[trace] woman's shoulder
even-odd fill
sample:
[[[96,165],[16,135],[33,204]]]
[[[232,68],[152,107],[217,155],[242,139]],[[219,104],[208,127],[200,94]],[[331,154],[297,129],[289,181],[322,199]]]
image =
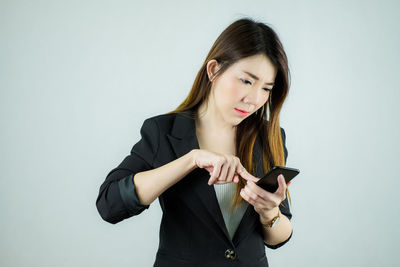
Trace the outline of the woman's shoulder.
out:
[[[186,110],[188,111],[171,112],[155,115],[145,119],[144,123],[149,123],[149,121],[155,122],[161,130],[161,129],[166,130],[172,126],[176,120],[176,119],[183,120],[190,119],[188,120],[193,119],[193,112],[190,110]]]

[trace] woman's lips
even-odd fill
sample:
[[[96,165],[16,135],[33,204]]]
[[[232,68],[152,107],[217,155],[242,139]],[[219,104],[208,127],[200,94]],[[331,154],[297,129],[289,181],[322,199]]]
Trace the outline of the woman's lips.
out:
[[[238,109],[235,108],[235,111],[239,114],[243,116],[245,116],[250,112],[248,112]]]

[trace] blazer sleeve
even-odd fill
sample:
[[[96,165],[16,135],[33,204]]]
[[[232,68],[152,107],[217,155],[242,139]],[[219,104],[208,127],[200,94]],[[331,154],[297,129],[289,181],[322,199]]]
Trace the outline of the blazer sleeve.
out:
[[[96,202],[97,209],[101,217],[106,221],[110,223],[115,224],[127,218],[140,214],[143,210],[148,209],[150,205],[144,205],[140,203],[135,187],[133,178],[136,173],[148,170],[153,169],[153,164],[154,158],[158,150],[159,136],[159,132],[157,124],[154,120],[146,119],[143,124],[140,130],[141,138],[133,147],[129,155],[115,168],[110,171],[106,177],[105,181],[101,184]]]
[[[282,214],[284,214],[290,221],[292,217],[292,214],[290,210],[287,194],[286,192],[286,197],[284,201],[283,200],[279,207]],[[287,161],[288,151],[286,147],[286,136],[285,132],[283,128],[281,128],[281,134],[283,143],[285,160],[285,167]],[[284,241],[275,245],[270,245],[264,242],[265,246],[272,249],[276,249],[282,246],[290,240],[292,236],[293,232],[293,229],[292,232],[290,236]]]

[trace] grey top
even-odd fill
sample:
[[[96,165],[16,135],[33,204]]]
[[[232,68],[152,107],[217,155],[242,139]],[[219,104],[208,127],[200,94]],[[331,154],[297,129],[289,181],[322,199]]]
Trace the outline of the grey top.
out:
[[[237,228],[239,224],[248,205],[248,203],[244,202],[231,212],[230,207],[233,196],[234,190],[235,192],[236,183],[227,183],[225,184],[214,184],[214,187],[218,201],[223,217],[227,229],[231,239],[232,239]]]

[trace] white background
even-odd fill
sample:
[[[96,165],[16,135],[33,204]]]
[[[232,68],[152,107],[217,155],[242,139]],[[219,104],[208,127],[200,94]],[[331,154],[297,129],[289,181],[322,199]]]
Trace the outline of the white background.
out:
[[[288,154],[287,166],[301,169],[301,173],[290,185],[294,233],[290,242],[276,250],[265,250],[271,266],[396,266],[400,260],[398,250],[400,209],[396,204],[400,187],[398,165],[400,146],[399,91],[399,3],[394,1],[97,1],[0,1],[0,142],[1,148],[0,209],[0,266],[152,266],[158,245],[158,231],[162,212],[157,201],[140,215],[113,225],[102,220],[97,211],[95,203],[100,185],[109,171],[120,163],[140,137],[139,129],[146,118],[171,111],[183,101],[191,87],[197,72],[216,38],[234,20],[247,16],[272,25],[281,39],[288,55],[292,81],[289,95],[281,113],[281,126],[286,130]]]

